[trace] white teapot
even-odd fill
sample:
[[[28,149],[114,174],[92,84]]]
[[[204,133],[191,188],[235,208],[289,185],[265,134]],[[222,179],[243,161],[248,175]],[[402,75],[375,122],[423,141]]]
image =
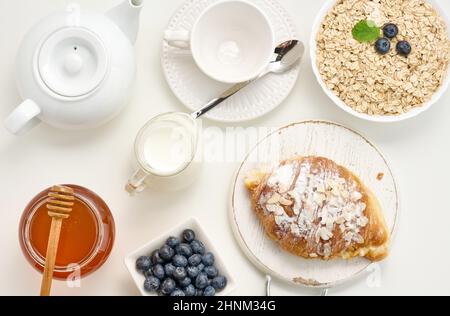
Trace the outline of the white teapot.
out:
[[[134,48],[139,26],[139,16],[144,0],[125,0],[124,2],[104,15],[81,11],[77,4],[70,5],[65,12],[56,13],[44,19],[32,28],[22,42],[17,58],[17,85],[24,102],[6,119],[5,126],[12,134],[23,134],[41,121],[57,128],[73,130],[93,128],[103,124],[115,117],[127,103],[135,77],[136,69]]]

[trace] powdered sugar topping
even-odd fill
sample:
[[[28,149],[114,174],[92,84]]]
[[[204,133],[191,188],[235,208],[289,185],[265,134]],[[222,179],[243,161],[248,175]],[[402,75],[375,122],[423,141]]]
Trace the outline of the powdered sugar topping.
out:
[[[266,188],[260,196],[259,204],[267,214],[273,214],[280,233],[290,232],[296,237],[304,239],[311,254],[311,258],[322,257],[329,258],[334,255],[335,243],[344,241],[346,249],[354,244],[364,244],[364,239],[362,231],[368,225],[369,220],[365,215],[366,205],[363,201],[363,195],[359,190],[358,184],[353,180],[343,178],[338,168],[330,168],[306,158],[300,161],[295,160],[286,162],[276,167],[268,179]]]

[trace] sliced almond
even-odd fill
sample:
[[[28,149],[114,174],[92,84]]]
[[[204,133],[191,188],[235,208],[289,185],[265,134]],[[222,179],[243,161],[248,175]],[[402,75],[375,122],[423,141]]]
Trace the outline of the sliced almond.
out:
[[[324,227],[323,227],[319,229],[320,240],[321,238],[324,241],[328,241],[332,238],[333,234],[330,232]]]
[[[366,217],[364,216],[360,218],[357,221],[357,225],[363,228],[367,226],[369,222],[369,219]]]
[[[328,220],[326,222],[326,226],[327,230],[331,232],[332,230],[333,232],[335,222],[334,221],[332,218],[328,218]]]
[[[267,201],[267,204],[278,204],[280,200],[281,197],[280,194],[276,193],[274,193],[271,198]]]
[[[315,202],[320,205],[324,204],[323,203],[326,199],[326,195],[323,193],[316,192],[315,195]]]
[[[279,203],[282,205],[287,206],[291,206],[295,203],[293,201],[285,198],[286,197],[281,196],[279,200]]]
[[[266,206],[267,211],[276,215],[277,216],[285,215],[285,211],[284,211],[283,207],[274,204],[270,204]]]
[[[365,241],[363,237],[359,234],[355,234],[357,235],[354,235],[353,240],[358,244],[363,244]]]
[[[325,186],[323,184],[319,184],[317,187],[317,192],[321,193],[325,193],[326,191]]]
[[[346,220],[344,220],[346,219],[342,216],[340,217],[336,220],[336,224],[340,225],[345,223]]]
[[[353,202],[357,202],[363,198],[361,197],[363,197],[361,193],[357,191],[354,191],[351,196],[351,198]]]

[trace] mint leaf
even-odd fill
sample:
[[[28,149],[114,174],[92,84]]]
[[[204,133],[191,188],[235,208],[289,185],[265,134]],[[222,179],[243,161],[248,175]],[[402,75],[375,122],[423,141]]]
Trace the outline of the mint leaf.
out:
[[[362,20],[356,24],[352,31],[353,38],[358,41],[362,43],[367,42],[372,42],[379,38],[381,33],[381,29],[377,26],[375,22],[368,20]]]

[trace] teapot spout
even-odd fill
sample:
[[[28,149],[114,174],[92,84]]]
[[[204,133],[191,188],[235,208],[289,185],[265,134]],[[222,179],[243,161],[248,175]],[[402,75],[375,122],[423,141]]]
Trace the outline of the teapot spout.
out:
[[[140,12],[143,6],[144,0],[124,0],[121,4],[107,12],[107,16],[116,23],[123,32],[129,39],[132,44],[135,44],[137,38],[139,27],[139,22]]]

